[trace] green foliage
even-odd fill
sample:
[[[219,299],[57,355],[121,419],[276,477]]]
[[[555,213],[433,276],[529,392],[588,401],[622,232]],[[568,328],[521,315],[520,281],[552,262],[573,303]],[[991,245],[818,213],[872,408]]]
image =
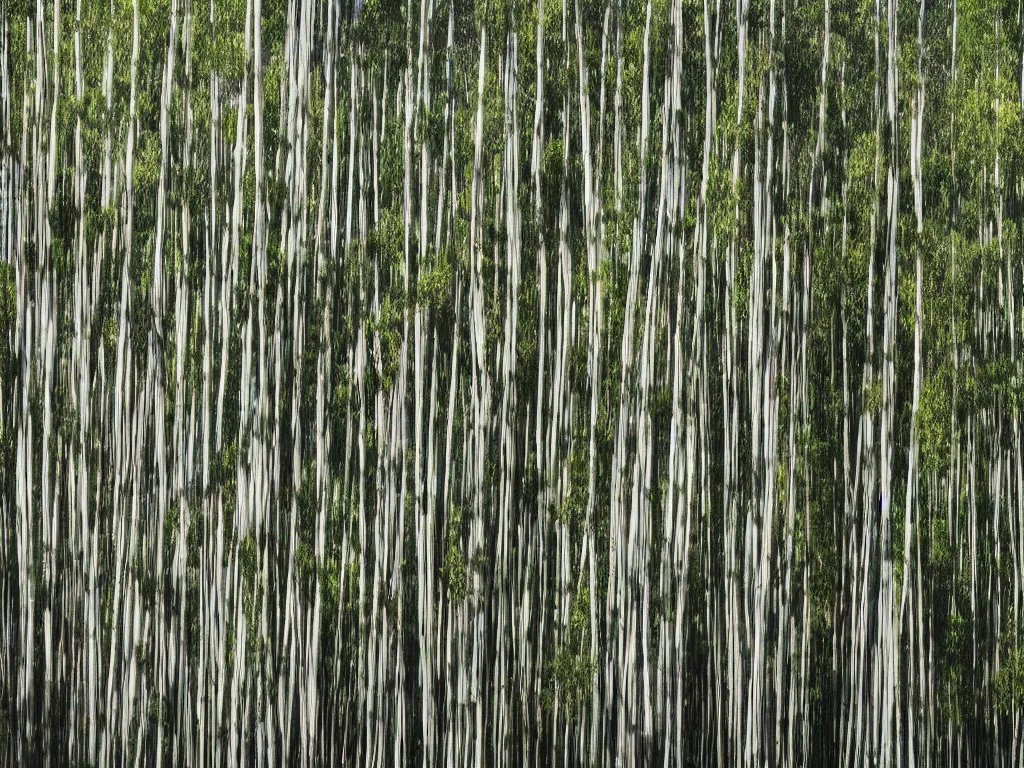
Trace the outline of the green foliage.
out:
[[[294,557],[294,565],[296,578],[305,600],[311,600],[318,573],[318,564],[312,547],[304,541],[297,546]]]
[[[934,567],[941,570],[950,566],[951,558],[949,547],[949,527],[945,518],[939,517],[933,519],[931,537],[931,562]]]
[[[708,226],[712,236],[721,240],[727,240],[735,226],[735,208],[737,201],[729,171],[716,162],[712,164],[709,173],[710,177],[709,181],[707,198]]]
[[[15,271],[13,265],[6,263],[0,263],[0,329],[13,329],[16,321],[18,309],[17,304],[17,289],[15,277]]]
[[[403,45],[407,38],[406,19],[407,5],[399,0],[365,0],[358,24],[357,35],[360,40],[371,43],[370,48],[371,59],[382,58],[384,46],[379,46],[381,40],[395,41]]]
[[[566,641],[559,647],[546,667],[544,687],[542,691],[542,705],[546,710],[552,707],[556,696],[564,705],[570,718],[578,716],[593,697],[593,678],[597,670],[596,664],[590,654],[590,597],[586,587],[581,586],[573,601]]]
[[[469,579],[466,558],[462,543],[463,509],[457,506],[451,506],[447,523],[445,556],[441,571],[442,578],[447,587],[450,600],[454,603],[459,603],[469,595]]]
[[[348,379],[348,374],[346,370],[341,370],[340,375],[341,379],[335,386],[331,404],[332,415],[335,420],[340,422],[346,414],[347,409],[350,403],[351,394],[350,389],[350,383]]]
[[[945,634],[945,644],[943,649],[944,663],[939,670],[947,696],[939,698],[939,711],[955,723],[959,723],[970,712],[969,707],[974,697],[974,692],[971,687],[970,659],[971,655],[971,627],[968,619],[962,615],[955,613],[949,617]]]
[[[882,403],[882,388],[881,379],[876,378],[864,389],[863,407],[865,411],[876,415],[881,409]]]
[[[191,18],[193,27],[193,71],[202,75],[215,72],[225,83],[228,88],[239,86],[245,70],[247,58],[244,43],[244,31],[246,8],[244,0],[214,0],[212,24],[208,7],[204,13],[193,13]],[[264,40],[273,41],[264,29]],[[271,3],[263,3],[265,12]]]
[[[376,351],[380,356],[380,362],[382,369],[382,374],[381,384],[385,390],[390,390],[394,383],[401,361],[399,354],[402,342],[402,330],[404,315],[404,306],[395,302],[390,295],[385,296],[377,322],[371,321],[368,330],[368,335],[379,335],[379,343]]]
[[[569,462],[569,487],[561,504],[554,505],[550,511],[554,521],[567,526],[575,540],[581,534],[587,510],[589,489],[589,450],[588,439],[585,431],[579,430],[574,437],[574,445]]]
[[[1010,714],[1015,711],[1024,695],[1024,648],[1020,647],[1015,623],[1012,616],[1003,631],[1000,644],[1002,653],[998,671],[993,675],[992,686],[994,694],[994,703],[996,711],[1002,714]]]
[[[951,389],[948,369],[944,369],[940,374],[926,379],[923,383],[917,422],[923,469],[928,473],[947,463],[950,454],[951,426]]]
[[[420,305],[425,306],[438,310],[450,307],[452,299],[452,273],[451,266],[446,259],[442,259],[438,265],[430,271],[420,275],[417,290],[417,298]]]
[[[255,534],[250,532],[240,544],[238,557],[241,574],[243,607],[248,625],[251,629],[249,634],[250,644],[257,642],[259,638],[259,632],[254,630],[258,624],[264,596],[264,592],[260,573],[259,550]]]
[[[154,187],[159,179],[161,160],[159,138],[156,134],[146,134],[140,141],[139,153],[135,160],[133,167],[133,183],[136,188],[143,189]]]

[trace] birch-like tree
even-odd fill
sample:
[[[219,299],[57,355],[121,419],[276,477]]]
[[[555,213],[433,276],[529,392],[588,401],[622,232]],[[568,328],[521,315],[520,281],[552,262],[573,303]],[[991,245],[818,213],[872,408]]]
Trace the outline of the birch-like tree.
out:
[[[1024,359],[1020,350],[1024,294],[1024,25],[1019,4],[996,1],[674,0],[417,0],[0,0],[0,647],[0,752],[10,765],[800,766],[1020,765],[1024,760]]]

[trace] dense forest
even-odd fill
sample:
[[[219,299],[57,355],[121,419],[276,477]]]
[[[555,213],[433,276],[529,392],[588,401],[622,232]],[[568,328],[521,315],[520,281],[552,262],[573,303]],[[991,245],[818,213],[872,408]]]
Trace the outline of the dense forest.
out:
[[[1024,760],[1024,302],[1024,6],[1020,0],[418,0],[0,0],[0,757],[7,765],[296,766],[1020,766]]]

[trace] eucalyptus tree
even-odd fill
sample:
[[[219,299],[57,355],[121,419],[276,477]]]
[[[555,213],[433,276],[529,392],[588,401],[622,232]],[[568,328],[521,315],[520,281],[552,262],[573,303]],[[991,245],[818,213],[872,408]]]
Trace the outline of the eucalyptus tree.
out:
[[[788,0],[538,0],[365,0],[0,0],[0,562],[0,749],[11,764],[723,765],[1018,765],[1024,758],[1024,466],[1021,358],[1024,35],[1018,4],[989,0],[792,3]]]

